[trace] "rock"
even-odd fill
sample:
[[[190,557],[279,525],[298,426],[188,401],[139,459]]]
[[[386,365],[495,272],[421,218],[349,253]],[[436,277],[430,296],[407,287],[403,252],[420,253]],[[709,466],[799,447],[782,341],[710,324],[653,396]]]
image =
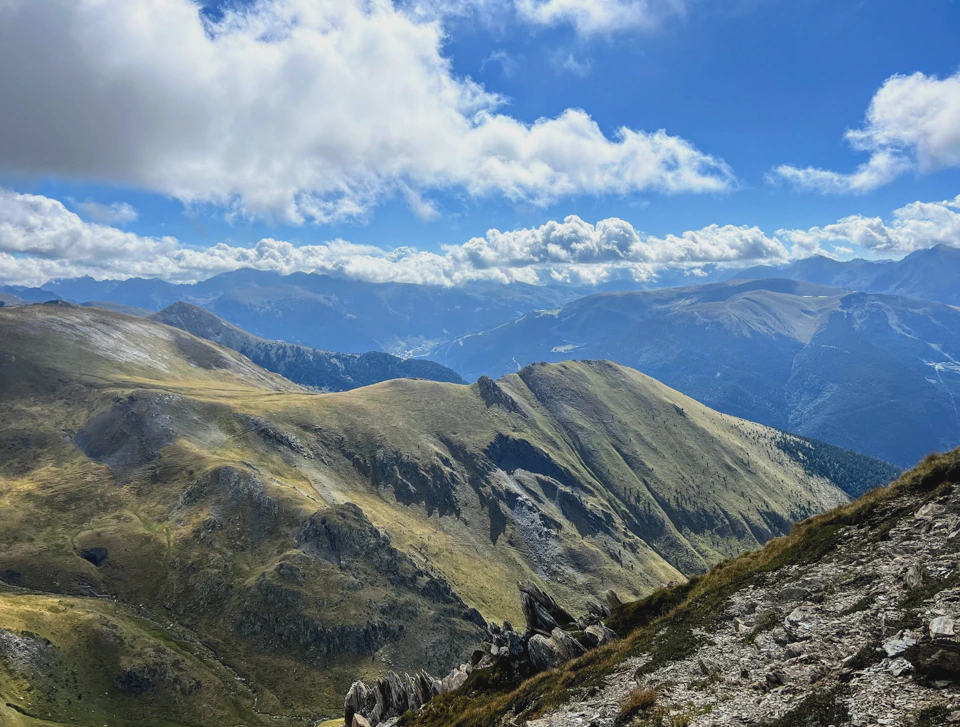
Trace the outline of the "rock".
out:
[[[807,589],[796,586],[789,586],[779,590],[778,599],[783,602],[798,601],[805,601],[809,599],[810,593]]]
[[[530,638],[527,645],[530,662],[537,671],[543,671],[554,668],[559,665],[560,661],[559,655],[555,650],[551,641],[547,638],[540,634],[536,634]]]
[[[531,663],[539,671],[554,668],[560,664],[583,655],[586,651],[583,645],[562,629],[555,628],[548,639],[539,634],[534,635],[528,643],[527,647]]]
[[[439,693],[445,693],[453,691],[460,688],[467,680],[472,670],[468,665],[462,664],[441,680],[439,688]]]
[[[785,681],[785,677],[782,671],[775,669],[767,673],[765,679],[766,686],[771,689],[784,685]]]
[[[905,659],[901,657],[898,657],[890,661],[886,669],[895,676],[899,677],[907,673],[913,669],[912,665]]]
[[[952,643],[929,644],[915,645],[904,652],[903,657],[914,666],[916,679],[927,682],[943,681],[955,684],[960,683],[960,644]]]
[[[594,641],[596,646],[600,646],[618,639],[617,634],[612,630],[600,623],[588,627],[585,631],[585,636],[589,636]]]
[[[915,513],[915,518],[921,520],[934,520],[945,512],[944,506],[937,503],[930,502],[924,505]]]
[[[370,722],[361,715],[359,714],[354,714],[350,723],[351,727],[371,727]]]
[[[922,564],[918,562],[914,562],[908,569],[904,577],[904,585],[909,589],[916,589],[923,585],[926,581],[926,575],[925,570]]]
[[[955,632],[954,622],[952,618],[945,616],[941,616],[932,620],[929,626],[929,632],[932,639],[945,638],[953,637]]]
[[[353,725],[354,714],[371,714],[376,702],[376,696],[373,690],[369,689],[363,681],[357,681],[350,688],[345,699],[345,707],[344,716],[346,725]]]
[[[917,643],[916,640],[910,637],[902,637],[889,640],[883,644],[883,648],[888,657],[893,657],[903,653],[909,648],[913,646]]]
[[[611,608],[597,600],[591,599],[587,604],[588,613],[602,620],[608,618],[611,614]]]
[[[622,601],[617,593],[611,589],[606,592],[605,597],[608,605],[611,610],[618,608],[622,605]]]
[[[551,597],[534,584],[517,583],[521,593],[521,607],[526,620],[528,632],[538,633],[548,637],[558,626],[574,623],[575,619]]]

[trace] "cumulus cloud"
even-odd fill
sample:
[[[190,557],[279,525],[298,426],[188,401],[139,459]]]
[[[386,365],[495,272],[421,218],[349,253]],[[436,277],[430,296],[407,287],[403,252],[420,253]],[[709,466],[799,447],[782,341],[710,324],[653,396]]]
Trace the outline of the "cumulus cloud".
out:
[[[88,200],[84,202],[79,202],[74,205],[84,216],[93,221],[104,224],[126,224],[136,221],[139,216],[138,210],[128,203],[122,202],[103,204]]]
[[[0,252],[49,259],[84,261],[92,263],[121,262],[166,254],[177,248],[177,241],[172,237],[156,238],[144,237],[106,225],[86,222],[60,202],[44,196],[17,193],[0,188]]]
[[[844,218],[835,223],[806,230],[781,230],[776,233],[793,243],[795,255],[803,256],[817,252],[824,243],[847,243],[876,254],[901,255],[941,244],[960,246],[960,195],[953,199],[930,203],[914,202],[895,210],[890,221],[886,223],[882,218],[857,215]]]
[[[178,282],[193,282],[243,267],[286,273],[317,272],[373,282],[401,282],[447,286],[482,280],[501,282],[595,284],[613,279],[653,280],[666,271],[681,271],[695,277],[707,266],[734,268],[763,263],[776,265],[815,254],[848,257],[854,254],[897,256],[942,243],[960,246],[960,197],[938,202],[913,202],[894,211],[888,220],[857,215],[805,230],[782,229],[771,235],[756,226],[712,225],[678,234],[646,235],[624,219],[609,218],[593,224],[574,215],[538,226],[509,231],[491,229],[485,234],[431,253],[404,246],[390,250],[338,240],[300,246],[267,237],[250,247],[225,244],[195,250],[170,237],[152,238],[85,220],[55,199],[0,189],[0,283],[39,285],[50,279],[88,275],[98,278],[156,277]]]
[[[785,261],[789,253],[779,240],[767,236],[757,227],[712,226],[695,231],[661,237],[641,234],[629,223],[616,217],[592,224],[574,216],[537,227],[504,232],[495,229],[458,245],[447,245],[438,254],[405,247],[389,250],[337,240],[321,244],[297,246],[282,240],[263,239],[250,248],[223,244],[201,249],[186,247],[173,238],[153,238],[86,221],[57,201],[46,197],[0,190],[0,282],[38,285],[50,278],[89,275],[99,278],[158,277],[177,282],[195,282],[223,272],[249,267],[289,274],[295,272],[321,272],[375,282],[403,282],[449,286],[475,280],[592,283],[620,276],[646,281],[667,267],[695,269],[702,265]]]
[[[810,167],[800,168],[789,165],[778,166],[771,174],[771,178],[823,193],[863,193],[877,188],[908,172],[927,173],[943,168],[960,166],[960,72],[943,79],[921,73],[889,77],[872,99],[862,128],[848,131],[845,137],[854,149],[870,154],[869,159],[850,174]]]
[[[0,4],[0,92],[5,102],[0,121],[0,171],[127,184],[167,195],[186,202],[219,204],[238,214],[323,223],[365,216],[382,198],[399,194],[414,202],[434,190],[464,190],[470,194],[547,204],[569,195],[724,191],[734,185],[733,173],[724,162],[665,132],[620,128],[608,137],[584,110],[573,109],[528,124],[502,112],[503,99],[469,79],[456,76],[443,52],[444,28],[395,6],[390,0],[260,0],[250,5],[230,5],[219,21],[207,20],[193,0],[3,0]]]

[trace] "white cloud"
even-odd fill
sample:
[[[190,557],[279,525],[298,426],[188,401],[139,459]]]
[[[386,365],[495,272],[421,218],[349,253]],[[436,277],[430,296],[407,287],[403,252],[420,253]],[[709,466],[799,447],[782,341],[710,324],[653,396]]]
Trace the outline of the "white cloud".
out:
[[[119,183],[155,191],[186,202],[225,205],[235,214],[278,217],[290,222],[327,222],[362,216],[386,196],[449,189],[545,204],[570,195],[724,191],[733,185],[731,169],[682,138],[621,127],[608,137],[584,110],[572,109],[529,125],[499,111],[504,100],[469,79],[455,76],[443,52],[444,32],[441,25],[397,9],[389,0],[265,0],[229,10],[217,24],[205,21],[193,0],[3,0],[0,4],[0,95],[5,100],[0,122],[0,171]]]
[[[95,222],[106,224],[126,224],[136,221],[139,216],[138,210],[128,203],[122,202],[112,203],[107,205],[88,200],[84,202],[79,202],[74,205],[83,215]]]
[[[58,201],[39,195],[20,194],[0,188],[0,252],[52,260],[56,259],[82,261],[91,263],[112,262],[122,263],[169,253],[177,247],[177,241],[171,237],[157,238],[144,237],[101,224],[84,222],[81,218]]]
[[[844,242],[875,254],[902,255],[939,244],[946,244],[960,247],[960,195],[953,199],[930,203],[914,202],[895,210],[889,224],[878,217],[850,216],[828,225],[807,230],[780,230],[777,234],[787,239],[793,244],[795,256],[804,256],[819,251],[821,245],[827,242]]]
[[[99,278],[156,277],[188,283],[246,266],[288,274],[299,271],[324,272],[370,281],[454,285],[473,280],[542,282],[550,280],[594,282],[621,275],[644,281],[667,267],[695,268],[706,263],[749,263],[787,260],[788,250],[776,239],[765,236],[758,228],[711,225],[701,230],[660,237],[640,234],[629,222],[614,218],[591,224],[575,216],[533,228],[504,232],[493,230],[459,245],[445,246],[439,254],[406,247],[388,250],[336,240],[322,244],[296,246],[286,241],[265,238],[249,248],[220,244],[204,249],[185,248],[174,239],[144,237],[104,225],[86,222],[55,199],[0,190],[0,282],[38,285],[53,277],[88,275]]]
[[[102,224],[87,222],[54,199],[0,189],[0,283],[39,285],[49,279],[85,275],[101,278],[156,277],[179,282],[194,282],[225,272],[247,267],[289,274],[296,272],[320,272],[374,282],[401,282],[448,286],[479,280],[594,284],[616,278],[648,281],[667,271],[683,271],[695,277],[706,265],[733,268],[761,264],[778,264],[820,253],[842,258],[857,254],[897,256],[942,243],[960,247],[960,197],[939,202],[915,202],[895,210],[888,221],[856,215],[806,230],[779,230],[771,236],[756,226],[709,225],[701,229],[659,236],[642,233],[628,222],[614,217],[592,224],[574,215],[536,227],[507,231],[493,230],[460,244],[444,246],[438,253],[403,246],[391,250],[339,240],[300,246],[285,241],[266,238],[247,248],[223,243],[204,249],[187,248],[174,239],[145,237]]]
[[[528,22],[549,26],[570,24],[581,34],[607,33],[634,30],[655,30],[667,17],[682,15],[686,4],[684,0],[515,0],[518,15]]]
[[[850,174],[809,167],[779,166],[771,174],[772,179],[786,181],[799,187],[826,193],[866,192],[884,185],[907,172],[927,173],[943,168],[960,166],[960,71],[952,76],[943,79],[919,73],[889,77],[870,102],[863,128],[847,131],[846,138],[855,150],[870,153],[870,159]]]

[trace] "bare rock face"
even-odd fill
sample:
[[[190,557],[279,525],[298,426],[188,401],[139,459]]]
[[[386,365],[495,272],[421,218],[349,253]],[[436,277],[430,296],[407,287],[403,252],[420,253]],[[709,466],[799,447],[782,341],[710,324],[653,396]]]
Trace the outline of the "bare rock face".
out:
[[[409,710],[419,710],[434,697],[463,687],[474,673],[490,673],[513,680],[519,680],[584,655],[586,651],[616,639],[616,634],[604,625],[599,615],[610,613],[608,609],[598,602],[589,613],[576,619],[545,592],[535,585],[519,584],[522,605],[528,627],[523,634],[514,631],[510,623],[487,625],[487,638],[474,652],[469,662],[462,664],[440,680],[422,671],[412,677],[391,672],[371,686],[360,681],[353,684],[345,698],[344,711],[345,725],[352,725],[359,716],[371,727],[385,727]],[[557,623],[582,627],[584,635],[582,643]]]

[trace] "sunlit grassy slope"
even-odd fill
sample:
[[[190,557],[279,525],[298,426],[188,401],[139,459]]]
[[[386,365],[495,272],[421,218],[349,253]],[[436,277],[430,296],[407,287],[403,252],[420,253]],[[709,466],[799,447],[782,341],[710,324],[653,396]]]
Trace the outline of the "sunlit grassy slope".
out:
[[[0,682],[11,718],[23,724],[256,724],[260,719],[334,717],[351,680],[392,669],[444,671],[466,656],[480,634],[481,619],[521,621],[515,583],[521,579],[538,581],[572,608],[610,587],[636,598],[787,531],[791,522],[844,502],[843,492],[811,466],[802,442],[767,428],[718,414],[634,371],[600,361],[537,365],[496,382],[484,380],[470,386],[401,379],[342,394],[315,395],[260,369],[238,354],[154,322],[104,311],[60,305],[0,310],[0,578],[9,590],[0,595],[0,638],[42,639],[78,675],[66,690],[14,665],[0,647]],[[122,636],[115,658],[90,661],[75,623],[113,624]],[[70,690],[105,688],[81,706]]]

